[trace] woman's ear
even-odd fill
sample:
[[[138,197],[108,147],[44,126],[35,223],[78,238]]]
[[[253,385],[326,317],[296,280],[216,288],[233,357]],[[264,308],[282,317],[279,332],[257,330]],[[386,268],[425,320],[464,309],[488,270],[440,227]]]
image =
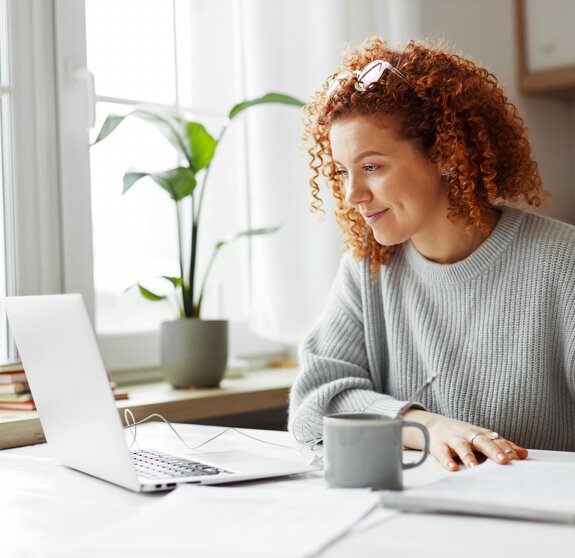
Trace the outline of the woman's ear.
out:
[[[448,167],[449,168],[445,168],[441,169],[441,176],[449,182],[451,182],[454,177],[454,173],[452,168]]]

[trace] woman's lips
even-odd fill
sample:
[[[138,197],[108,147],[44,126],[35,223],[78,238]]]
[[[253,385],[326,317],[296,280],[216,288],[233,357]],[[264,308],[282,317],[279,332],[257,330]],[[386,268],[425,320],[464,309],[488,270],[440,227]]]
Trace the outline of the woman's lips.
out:
[[[388,210],[389,209],[385,209],[378,212],[364,214],[364,217],[366,221],[369,225],[372,225],[376,223]]]

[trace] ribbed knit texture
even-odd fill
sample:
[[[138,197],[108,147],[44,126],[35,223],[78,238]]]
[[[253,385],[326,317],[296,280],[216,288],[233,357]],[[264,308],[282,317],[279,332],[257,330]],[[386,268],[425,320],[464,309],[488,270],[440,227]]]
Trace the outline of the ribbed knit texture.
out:
[[[452,264],[436,264],[422,257],[409,241],[403,244],[374,281],[367,260],[356,262],[347,254],[343,258],[324,313],[300,347],[301,372],[293,386],[290,398],[290,430],[300,442],[321,438],[323,415],[344,412],[378,412],[394,415],[430,374],[437,372],[440,376],[421,398],[418,407],[493,430],[524,447],[575,452],[575,226],[509,208],[502,208],[501,217],[490,237],[465,260]]]

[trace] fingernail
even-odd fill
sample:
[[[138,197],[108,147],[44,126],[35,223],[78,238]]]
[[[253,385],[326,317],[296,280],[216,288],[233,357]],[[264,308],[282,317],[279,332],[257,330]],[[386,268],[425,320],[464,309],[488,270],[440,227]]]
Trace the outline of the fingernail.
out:
[[[502,453],[498,453],[497,455],[497,459],[500,461],[504,461],[506,458],[506,456]]]
[[[471,461],[473,462],[470,462],[469,466],[471,467],[475,467],[479,465],[480,464],[476,461]]]
[[[456,463],[452,461],[449,461],[448,464],[447,464],[450,469],[455,469],[456,467]]]

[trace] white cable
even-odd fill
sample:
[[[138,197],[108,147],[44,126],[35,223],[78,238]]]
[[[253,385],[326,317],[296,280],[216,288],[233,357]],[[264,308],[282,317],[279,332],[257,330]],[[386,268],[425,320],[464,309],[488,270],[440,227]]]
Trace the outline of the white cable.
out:
[[[149,415],[143,419],[136,421],[134,415],[130,409],[126,408],[124,411],[125,424],[124,429],[133,428],[132,435],[132,441],[130,444],[130,448],[137,443],[137,426],[154,418],[158,418],[167,424],[185,446],[190,450],[195,451],[229,431],[235,431],[241,435],[259,442],[301,453],[305,449],[309,449],[313,452],[319,441],[314,440],[313,446],[310,447],[308,444],[303,444],[299,451],[292,447],[276,443],[261,439],[246,433],[234,427],[227,427],[215,435],[195,446],[189,446],[168,420],[160,414],[156,413]]]

